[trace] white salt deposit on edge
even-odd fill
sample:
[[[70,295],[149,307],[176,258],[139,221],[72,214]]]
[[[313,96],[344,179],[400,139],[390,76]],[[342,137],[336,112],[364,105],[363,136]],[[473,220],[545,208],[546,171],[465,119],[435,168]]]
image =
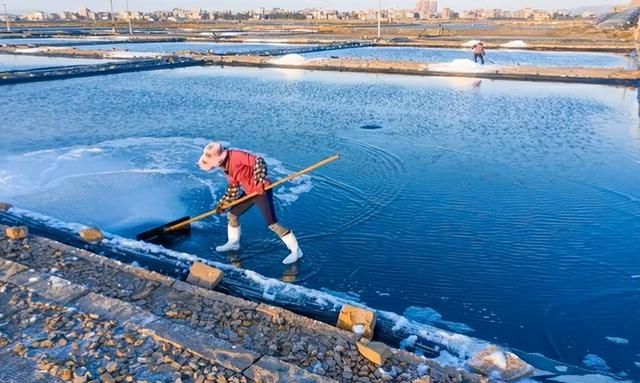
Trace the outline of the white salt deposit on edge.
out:
[[[516,41],[511,41],[507,43],[501,45],[501,47],[506,48],[523,48],[528,47],[528,44],[525,42],[521,40],[514,40]]]
[[[414,347],[416,342],[418,338],[416,335],[412,335],[408,337],[400,342],[400,349],[405,349]]]
[[[629,342],[629,340],[624,338],[616,337],[606,337],[607,340],[613,343],[618,344],[628,344]]]
[[[281,57],[274,59],[270,60],[269,63],[277,65],[299,66],[304,64],[306,60],[305,59],[302,55],[296,54],[288,54]]]
[[[463,367],[464,363],[462,360],[454,356],[445,350],[443,350],[437,358],[431,359],[434,361],[443,366],[448,367],[452,367],[459,368]]]

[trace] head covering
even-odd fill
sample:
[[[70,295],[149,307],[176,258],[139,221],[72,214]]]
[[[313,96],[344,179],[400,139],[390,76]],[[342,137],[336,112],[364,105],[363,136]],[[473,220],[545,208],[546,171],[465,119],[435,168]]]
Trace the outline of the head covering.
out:
[[[221,143],[217,142],[211,142],[204,147],[203,152],[198,162],[199,167],[204,171],[210,171],[215,168],[220,166],[228,156],[228,151]]]

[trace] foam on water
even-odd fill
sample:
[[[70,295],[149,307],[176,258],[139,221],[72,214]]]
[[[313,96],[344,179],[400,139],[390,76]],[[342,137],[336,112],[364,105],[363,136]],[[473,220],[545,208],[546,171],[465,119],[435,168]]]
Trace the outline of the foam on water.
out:
[[[605,360],[601,357],[597,355],[593,354],[587,354],[583,360],[583,364],[587,367],[594,370],[599,371],[606,371],[610,370],[610,368]]]
[[[616,337],[606,337],[607,340],[613,343],[618,344],[628,344],[629,342],[629,340],[624,338]]]

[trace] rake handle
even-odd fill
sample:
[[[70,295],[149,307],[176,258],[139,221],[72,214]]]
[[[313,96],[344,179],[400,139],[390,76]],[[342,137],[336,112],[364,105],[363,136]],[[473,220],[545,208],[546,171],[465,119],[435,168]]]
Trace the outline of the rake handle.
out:
[[[199,221],[203,219],[220,213],[249,200],[259,195],[258,193],[252,193],[225,205],[220,209],[217,208],[201,214],[188,220],[164,229],[165,232],[177,230],[192,223]],[[306,168],[292,174],[273,183],[265,188],[265,192],[275,188],[294,179],[311,172],[327,164],[339,159],[339,155],[336,154]]]

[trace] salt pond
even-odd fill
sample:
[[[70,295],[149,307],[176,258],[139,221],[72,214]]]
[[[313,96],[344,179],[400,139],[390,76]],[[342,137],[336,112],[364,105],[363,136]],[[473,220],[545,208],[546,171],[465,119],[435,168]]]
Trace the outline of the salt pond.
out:
[[[550,67],[610,67],[631,68],[637,64],[629,57],[621,55],[605,53],[545,52],[522,50],[502,50],[488,50],[486,58],[487,64],[508,65],[520,65]],[[334,56],[386,60],[394,60],[428,62],[448,62],[461,59],[474,59],[470,48],[459,49],[439,48],[387,47],[368,47],[304,54],[308,58],[325,58]]]
[[[640,353],[640,279],[640,229],[640,124],[637,90],[602,86],[432,78],[265,69],[208,67],[114,75],[5,87],[0,109],[4,122],[0,137],[0,199],[66,221],[97,225],[108,231],[131,237],[143,229],[210,208],[226,187],[221,174],[203,174],[194,166],[202,145],[211,137],[264,154],[275,179],[338,151],[343,159],[277,192],[277,211],[283,223],[296,231],[305,255],[298,268],[284,268],[279,262],[287,252],[254,211],[243,217],[243,250],[227,258],[211,250],[225,240],[225,220],[214,218],[196,226],[190,240],[176,244],[174,248],[214,260],[238,264],[262,274],[327,291],[342,292],[373,307],[392,311],[531,352],[538,352],[567,364],[581,365],[597,356],[607,363],[585,366],[640,378],[636,354]],[[606,338],[614,336],[629,343],[615,343]]]

